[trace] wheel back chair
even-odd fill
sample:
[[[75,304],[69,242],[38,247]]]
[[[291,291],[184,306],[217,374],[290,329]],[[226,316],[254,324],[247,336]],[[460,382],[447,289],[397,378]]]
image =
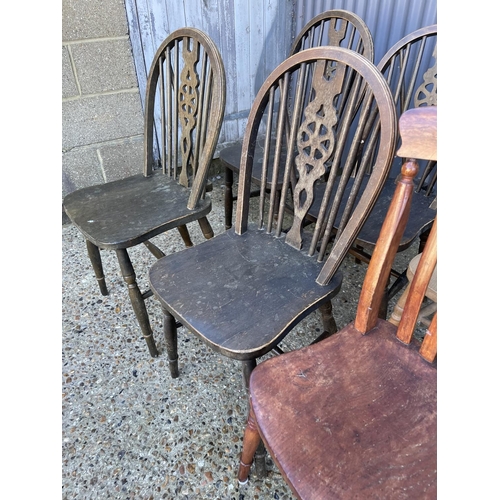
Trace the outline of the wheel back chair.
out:
[[[413,278],[399,328],[377,316],[392,263],[408,220],[414,187],[413,180],[418,170],[417,158],[436,160],[436,108],[428,107],[410,110],[402,115],[400,122],[402,142],[398,155],[406,159],[362,286],[355,320],[335,335],[316,344],[265,361],[257,366],[250,376],[250,407],[238,476],[240,483],[246,483],[255,451],[261,438],[289,486],[299,499],[369,498],[428,499],[437,497],[437,312],[421,343],[415,340],[413,333],[420,305],[437,260],[437,216]]]
[[[105,184],[87,187],[68,194],[62,203],[71,221],[85,237],[89,256],[102,294],[108,295],[99,249],[110,249],[116,252],[123,277],[127,285],[132,305],[152,357],[158,355],[144,299],[152,295],[151,291],[140,291],[127,249],[143,242],[158,259],[165,254],[148,239],[174,228],[178,229],[186,246],[193,246],[186,225],[197,220],[205,237],[212,238],[213,232],[206,216],[211,210],[211,199],[205,195],[208,170],[218,139],[225,109],[225,74],[222,59],[213,41],[205,33],[193,28],[184,28],[171,33],[156,51],[148,76],[145,103],[144,148],[144,162],[143,173]]]
[[[363,55],[373,63],[374,51],[372,36],[368,28],[362,19],[354,13],[344,10],[336,9],[326,11],[316,16],[305,25],[294,41],[289,54],[292,55],[304,49],[324,45],[338,46],[353,50]],[[233,192],[234,173],[239,174],[242,146],[241,141],[221,150],[220,159],[225,168],[225,225],[226,229],[232,228],[232,214],[237,197]],[[253,180],[254,185],[259,186],[261,174],[263,155],[262,142],[259,141],[256,150],[256,159],[254,163]],[[284,165],[282,164],[278,179],[278,194],[282,188],[283,182]],[[267,191],[271,190],[272,179],[268,176],[266,187]],[[347,87],[352,83],[350,79],[346,78],[344,83]],[[261,192],[257,189],[251,192],[254,197]]]
[[[437,105],[437,24],[417,30],[406,36],[389,49],[377,66],[388,82],[394,97],[398,117],[411,108]],[[398,253],[408,249],[415,240],[420,237],[419,253],[421,252],[436,213],[437,205],[437,161],[428,160],[415,183],[415,192],[408,222],[398,247]],[[358,261],[369,262],[391,200],[394,186],[400,172],[403,159],[396,158],[388,179],[373,209],[358,236],[350,252]],[[386,319],[388,301],[397,294],[407,282],[406,271],[399,272],[392,268],[390,275],[396,279],[387,287],[381,307],[380,316]],[[309,215],[312,221],[316,219],[320,207],[312,205]],[[315,189],[324,189],[325,183],[318,183]],[[375,116],[368,121],[367,131],[370,131],[371,123]]]
[[[337,331],[330,301],[341,289],[342,275],[339,268],[384,184],[394,156],[397,125],[393,99],[386,81],[372,63],[356,52],[343,48],[324,46],[301,51],[287,59],[272,72],[259,91],[252,106],[243,140],[235,227],[190,249],[168,255],[154,263],[149,274],[151,288],[161,304],[164,314],[164,329],[172,378],[179,376],[176,320],[219,353],[242,362],[244,386],[248,387],[248,377],[260,357],[271,351],[283,352],[278,345],[301,320],[319,307],[322,314],[324,337]],[[313,185],[325,171],[328,161],[343,172],[341,176],[330,176],[332,182],[324,193],[321,216],[316,224],[303,227],[306,214],[315,196]],[[364,125],[373,109],[378,109],[378,125],[364,144],[364,151],[352,190],[347,190]],[[285,179],[289,179],[292,165],[298,170],[298,177],[292,200],[289,189],[282,189],[278,199],[278,174],[281,167],[277,152],[284,150]],[[259,198],[250,196],[254,173],[256,143],[260,132],[264,134]],[[340,228],[332,244],[331,231],[335,220]],[[343,81],[354,73],[354,83],[346,89]],[[285,211],[285,202],[293,206],[294,214]],[[347,199],[345,211],[339,211],[340,201]],[[268,175],[272,180],[270,192],[266,190]],[[369,176],[367,184],[361,181]],[[363,193],[357,191],[363,185]]]

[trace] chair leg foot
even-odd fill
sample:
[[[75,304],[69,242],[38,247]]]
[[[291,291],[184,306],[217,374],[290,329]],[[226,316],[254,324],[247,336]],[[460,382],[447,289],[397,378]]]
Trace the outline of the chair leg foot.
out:
[[[247,423],[243,439],[243,444],[238,473],[238,482],[241,484],[246,484],[248,480],[249,471],[255,456],[257,468],[257,458],[256,453],[259,447],[262,443],[254,415],[253,409],[250,402],[249,407],[249,411]],[[257,470],[257,476],[262,477],[259,473]],[[264,474],[265,472],[265,460],[264,462]]]
[[[192,240],[191,240],[189,232],[186,225],[180,225],[182,226],[178,226],[178,230],[185,245],[188,248],[193,246]]]
[[[140,291],[136,281],[136,277],[130,258],[126,249],[118,249],[116,252],[123,277],[127,285],[130,299],[144,338],[148,347],[151,357],[158,357],[158,352],[155,344],[152,330],[150,325],[148,313],[145,304],[144,299]]]
[[[88,240],[86,240],[87,251],[100,289],[100,291],[103,296],[109,295],[105,280],[100,252],[99,248]]]
[[[166,309],[162,307],[163,312],[164,316],[164,334],[167,346],[167,353],[169,364],[170,373],[172,378],[179,378],[178,359],[177,332],[177,328],[175,319]]]
[[[203,234],[205,238],[205,239],[209,239],[213,237],[214,233],[212,228],[207,218],[206,217],[202,217],[198,221]]]

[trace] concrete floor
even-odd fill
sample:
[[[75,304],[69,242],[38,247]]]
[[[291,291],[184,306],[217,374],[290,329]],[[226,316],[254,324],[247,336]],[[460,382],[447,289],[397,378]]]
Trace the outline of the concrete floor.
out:
[[[159,303],[153,298],[148,299],[147,304],[160,356],[154,359],[150,357],[135,317],[113,252],[101,252],[109,291],[109,296],[101,296],[87,255],[84,239],[72,225],[62,227],[62,334],[62,499],[69,499],[277,499],[292,499],[292,494],[269,457],[266,480],[258,480],[252,472],[248,484],[240,488],[236,478],[247,407],[239,363],[216,354],[183,328],[179,329],[180,378],[170,378],[162,332],[162,318]],[[366,267],[348,256],[342,266],[344,277],[343,289],[333,300],[334,313],[339,329],[353,319]],[[286,350],[306,345],[322,329],[319,314],[314,313],[299,324],[280,346]],[[223,231],[223,182],[220,175],[213,177],[212,210],[209,219],[216,234]],[[148,270],[155,260],[144,246],[130,249],[140,287],[146,290]],[[158,245],[168,253],[184,249],[183,244],[176,230],[155,239]],[[417,252],[415,245],[397,256],[396,268],[401,271]],[[197,224],[190,224],[190,231],[195,244],[205,241]]]

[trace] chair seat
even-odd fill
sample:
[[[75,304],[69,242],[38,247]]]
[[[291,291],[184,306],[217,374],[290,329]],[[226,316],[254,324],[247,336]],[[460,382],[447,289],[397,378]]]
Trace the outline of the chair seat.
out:
[[[263,355],[277,345],[289,330],[312,311],[340,290],[343,275],[338,272],[327,286],[317,285],[314,280],[322,266],[314,257],[308,257],[285,243],[284,237],[277,238],[263,231],[252,228],[241,236],[230,230],[192,248],[171,255],[156,262],[150,270],[150,284],[153,291],[164,307],[186,327],[205,341],[216,351],[234,359],[247,360]],[[210,270],[210,281],[203,280],[206,270]]]
[[[423,191],[413,193],[409,219],[398,247],[399,252],[403,251],[409,247],[424,231],[431,227],[433,221],[436,215],[436,209],[431,207],[434,197],[425,195]],[[386,215],[394,193],[396,185],[396,180],[390,177],[385,183],[379,196],[371,212],[356,238],[356,243],[367,248],[373,249],[378,239],[379,233]],[[315,189],[317,193],[317,199],[321,199],[322,194],[324,191],[326,184],[324,182],[316,184]],[[319,205],[313,203],[309,213],[316,219],[319,211]],[[340,212],[342,213],[346,201],[344,198]],[[352,184],[352,178],[347,184]],[[335,225],[337,228],[338,219]]]
[[[437,370],[419,355],[418,346],[408,347],[396,339],[396,327],[381,319],[377,327],[364,337],[350,324],[339,333],[317,344],[267,360],[251,372],[250,392],[261,435],[282,472],[302,499],[367,498],[436,498],[436,398]]]
[[[211,211],[211,201],[208,196],[200,201],[197,208],[191,211],[186,210],[188,198],[190,194],[189,190],[178,184],[177,180],[158,172],[147,178],[141,174],[119,180],[78,190],[66,196],[63,202],[65,210],[71,220],[87,239],[101,248],[115,249],[131,247],[175,227],[196,220]]]

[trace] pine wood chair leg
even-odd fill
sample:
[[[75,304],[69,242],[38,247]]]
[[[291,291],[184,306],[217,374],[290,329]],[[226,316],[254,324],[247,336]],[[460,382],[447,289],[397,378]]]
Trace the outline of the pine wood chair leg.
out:
[[[188,247],[188,248],[193,246],[193,244],[190,237],[189,232],[185,224],[180,226],[178,226],[178,230],[181,236],[186,247]]]
[[[409,290],[409,286],[407,286],[400,297],[395,306],[391,316],[388,321],[397,327],[399,325],[404,307],[406,302]]]
[[[136,316],[138,320],[143,336],[147,344],[150,353],[152,357],[158,357],[158,352],[154,340],[153,333],[150,325],[149,318],[145,304],[144,298],[136,282],[136,277],[130,258],[126,249],[118,249],[116,252],[123,277],[127,285],[130,299]]]
[[[88,240],[86,240],[86,244],[88,253],[100,290],[101,294],[105,296],[109,294],[106,284],[103,269],[102,262],[100,254],[100,249],[95,245]]]
[[[164,335],[166,342],[169,365],[171,376],[173,378],[179,377],[178,360],[177,330],[175,318],[164,308],[162,308],[164,317],[163,328],[164,326]]]
[[[249,411],[247,423],[244,434],[243,441],[243,445],[238,474],[238,482],[243,485],[247,483],[250,468],[257,451],[259,447],[262,443],[255,419],[251,402],[249,402]]]
[[[207,218],[205,217],[201,217],[198,221],[203,234],[206,239],[211,239],[214,235],[214,233],[212,228]]]
[[[225,226],[226,230],[232,228],[232,221],[233,199],[233,187],[234,177],[233,172],[230,168],[226,167],[225,170],[225,196],[224,200],[225,220]]]

